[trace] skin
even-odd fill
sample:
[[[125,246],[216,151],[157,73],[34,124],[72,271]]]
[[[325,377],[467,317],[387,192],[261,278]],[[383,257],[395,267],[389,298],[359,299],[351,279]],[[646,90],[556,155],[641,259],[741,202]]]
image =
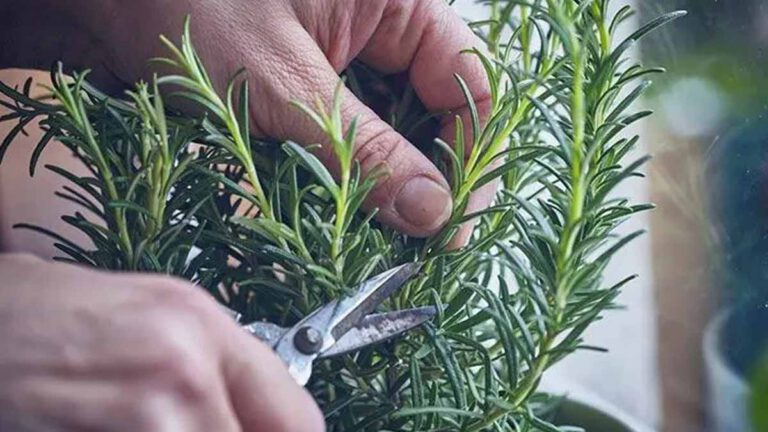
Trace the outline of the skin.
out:
[[[0,345],[17,347],[0,354],[0,429],[22,430],[263,431],[323,431],[322,416],[309,396],[291,380],[281,363],[268,348],[246,336],[195,287],[166,277],[108,274],[12,255],[0,255],[0,281],[15,280],[13,287],[0,287]],[[341,71],[355,58],[384,73],[405,73],[425,106],[435,112],[447,112],[440,135],[451,142],[455,114],[469,120],[465,101],[453,76],[459,73],[467,82],[483,117],[490,110],[487,83],[478,60],[459,51],[481,44],[443,0],[344,0],[9,0],[0,5],[0,67],[48,68],[58,58],[73,69],[93,68],[92,80],[114,92],[150,73],[145,59],[165,54],[156,35],[179,35],[184,15],[191,14],[194,42],[215,83],[222,88],[235,70],[245,65],[251,85],[253,129],[260,135],[310,144],[324,142],[320,130],[288,102],[295,100],[310,102],[317,96],[329,102]],[[365,172],[383,164],[390,173],[374,190],[365,206],[379,209],[378,220],[412,236],[436,234],[450,216],[453,206],[447,181],[424,155],[347,91],[342,108],[345,125],[359,117],[356,156]],[[489,204],[491,187],[472,196],[469,212]],[[332,155],[321,149],[319,156],[334,172],[337,168]],[[457,235],[453,245],[464,244],[471,228],[467,226]],[[16,183],[14,176],[4,176],[1,181]],[[61,153],[47,156],[59,160],[67,158]]]
[[[0,255],[0,273],[5,281],[14,281],[13,288],[0,289],[0,343],[7,348],[0,351],[0,430],[17,431],[271,431],[314,432],[324,430],[322,415],[309,394],[293,382],[286,369],[270,349],[239,329],[204,293],[182,281],[151,275],[110,274],[46,261],[27,255]]]

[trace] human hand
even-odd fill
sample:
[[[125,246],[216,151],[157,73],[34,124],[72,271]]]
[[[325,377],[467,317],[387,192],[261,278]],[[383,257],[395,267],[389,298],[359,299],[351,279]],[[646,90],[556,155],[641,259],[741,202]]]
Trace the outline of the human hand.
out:
[[[423,104],[432,112],[450,112],[443,120],[441,137],[451,143],[454,136],[454,115],[461,115],[469,125],[469,112],[453,74],[458,74],[466,80],[483,118],[490,108],[488,83],[479,60],[460,51],[480,44],[472,32],[443,0],[201,0],[167,1],[147,0],[98,2],[91,0],[16,0],[15,22],[22,22],[28,14],[31,18],[22,33],[36,38],[53,37],[56,43],[37,42],[32,50],[16,53],[16,63],[46,67],[59,57],[69,66],[94,68],[94,78],[119,86],[147,75],[145,59],[164,54],[156,35],[178,35],[185,15],[191,14],[193,35],[197,49],[217,85],[222,88],[234,71],[245,65],[251,84],[251,112],[256,134],[308,144],[325,141],[318,127],[288,103],[294,100],[311,103],[315,96],[330,102],[339,74],[355,57],[384,73],[406,72]],[[391,174],[380,182],[367,201],[366,208],[379,208],[379,220],[411,236],[434,235],[450,217],[453,205],[448,183],[428,159],[347,90],[342,111],[345,124],[359,116],[356,156],[365,173],[382,164]],[[493,184],[471,198],[469,212],[488,206],[494,194]],[[334,170],[336,166],[328,149],[318,155]],[[466,226],[457,236],[456,244],[464,243],[472,228]],[[28,29],[43,26],[37,31]]]
[[[181,281],[159,276],[111,274],[39,260],[30,256],[0,255],[0,430],[27,431],[168,431],[319,432],[324,430],[323,419],[311,396],[296,384],[272,350],[241,330],[200,290]]]

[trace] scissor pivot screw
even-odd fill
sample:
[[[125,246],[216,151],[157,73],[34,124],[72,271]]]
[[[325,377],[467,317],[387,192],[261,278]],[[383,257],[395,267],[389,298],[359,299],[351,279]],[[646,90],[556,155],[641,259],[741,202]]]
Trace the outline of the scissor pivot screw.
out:
[[[294,344],[301,353],[308,355],[316,354],[322,349],[323,343],[323,337],[320,331],[313,327],[309,326],[305,326],[298,330],[294,337]]]

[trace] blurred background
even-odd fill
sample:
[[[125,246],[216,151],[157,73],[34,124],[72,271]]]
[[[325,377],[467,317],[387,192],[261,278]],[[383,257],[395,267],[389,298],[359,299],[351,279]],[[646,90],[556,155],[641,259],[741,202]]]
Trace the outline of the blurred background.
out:
[[[651,236],[658,332],[660,396],[663,429],[667,431],[749,431],[745,403],[752,373],[768,345],[768,142],[768,88],[765,71],[768,42],[768,2],[757,0],[720,1],[669,0],[638,3],[644,21],[664,10],[687,9],[690,15],[644,41],[641,54],[644,62],[665,65],[670,72],[658,81],[647,103],[658,113],[646,126],[649,149],[656,157],[650,171],[651,197],[660,207],[651,216]]]
[[[608,270],[608,282],[619,280],[628,274],[639,273],[642,279],[628,286],[619,301],[627,308],[609,313],[588,335],[588,343],[609,348],[609,354],[585,352],[570,357],[545,375],[544,389],[569,395],[614,414],[636,431],[701,432],[748,432],[746,404],[752,372],[768,344],[768,86],[766,50],[768,46],[768,1],[760,0],[637,0],[634,26],[671,10],[686,9],[690,14],[648,38],[634,53],[645,65],[664,65],[670,72],[657,79],[644,103],[658,114],[636,128],[643,138],[641,152],[656,155],[648,170],[648,178],[627,183],[621,193],[640,201],[654,201],[659,209],[634,219],[626,232],[646,227],[649,234],[623,251]],[[12,246],[45,255],[53,253],[47,243],[26,232],[11,232],[11,225],[21,220],[57,228],[62,224],[35,216],[40,206],[53,205],[54,177],[44,170],[23,186],[2,181],[14,170],[26,170],[31,146],[11,146],[10,161],[0,172],[0,197],[13,212],[0,221],[0,236]],[[488,15],[471,0],[457,0],[456,5],[466,18],[483,18]],[[0,71],[0,81],[23,84],[30,71]],[[8,125],[1,125],[0,136],[6,135]],[[44,80],[46,74],[38,74],[35,79]]]

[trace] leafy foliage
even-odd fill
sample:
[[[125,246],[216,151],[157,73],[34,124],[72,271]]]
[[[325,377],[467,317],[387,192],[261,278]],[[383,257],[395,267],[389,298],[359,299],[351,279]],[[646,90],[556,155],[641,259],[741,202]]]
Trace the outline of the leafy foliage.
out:
[[[217,95],[186,30],[179,47],[164,38],[171,55],[162,61],[176,72],[139,85],[122,100],[109,98],[87,84],[85,72],[69,80],[56,70],[51,95],[56,103],[29,98],[29,85],[20,90],[0,85],[10,112],[1,119],[20,123],[0,146],[0,155],[29,121],[40,116],[45,132],[29,168],[33,173],[40,153],[53,137],[64,143],[90,170],[80,177],[55,166],[47,166],[69,182],[59,196],[77,203],[84,211],[63,218],[88,236],[91,245],[78,245],[41,227],[23,226],[52,236],[64,259],[106,269],[171,273],[189,279],[249,319],[267,319],[286,326],[374,274],[401,263],[422,259],[426,270],[385,306],[394,309],[433,304],[440,311],[432,324],[401,339],[354,354],[319,362],[308,388],[322,405],[330,431],[564,430],[540,418],[552,401],[535,393],[543,371],[577,349],[594,349],[583,342],[582,334],[613,302],[630,277],[612,285],[603,283],[602,274],[612,255],[640,233],[618,238],[614,230],[631,215],[650,208],[611,194],[619,183],[637,175],[646,158],[627,161],[639,138],[622,135],[627,126],[651,114],[630,109],[647,86],[646,77],[660,70],[632,64],[625,55],[634,42],[657,27],[681,15],[677,12],[654,20],[623,40],[614,40],[617,29],[633,12],[627,6],[609,15],[609,1],[535,0],[530,2],[492,0],[490,19],[472,25],[488,46],[466,52],[482,59],[491,86],[492,111],[488,124],[481,124],[466,85],[455,77],[470,104],[473,121],[465,125],[458,118],[456,139],[424,149],[452,180],[455,207],[451,220],[440,233],[426,240],[413,239],[381,226],[359,208],[378,176],[363,178],[352,154],[357,124],[341,124],[338,92],[332,106],[299,106],[325,132],[342,168],[337,182],[308,148],[251,139],[249,128],[247,83],[235,77],[224,96]],[[407,134],[430,122],[409,88],[390,94],[392,123]],[[347,74],[347,84],[365,100],[387,80],[357,64]],[[494,206],[474,214],[465,214],[470,193],[498,179],[500,185]],[[477,223],[469,246],[452,251],[445,248],[459,225],[471,220]],[[168,111],[164,99],[180,97],[199,106],[205,114],[197,117]],[[472,145],[467,147],[462,131],[471,127]],[[161,97],[160,86],[174,92]]]
[[[768,412],[765,410],[768,405],[768,355],[763,362],[759,364],[755,371],[751,390],[752,396],[749,404],[749,408],[754,427],[756,432],[761,432],[768,431]]]

